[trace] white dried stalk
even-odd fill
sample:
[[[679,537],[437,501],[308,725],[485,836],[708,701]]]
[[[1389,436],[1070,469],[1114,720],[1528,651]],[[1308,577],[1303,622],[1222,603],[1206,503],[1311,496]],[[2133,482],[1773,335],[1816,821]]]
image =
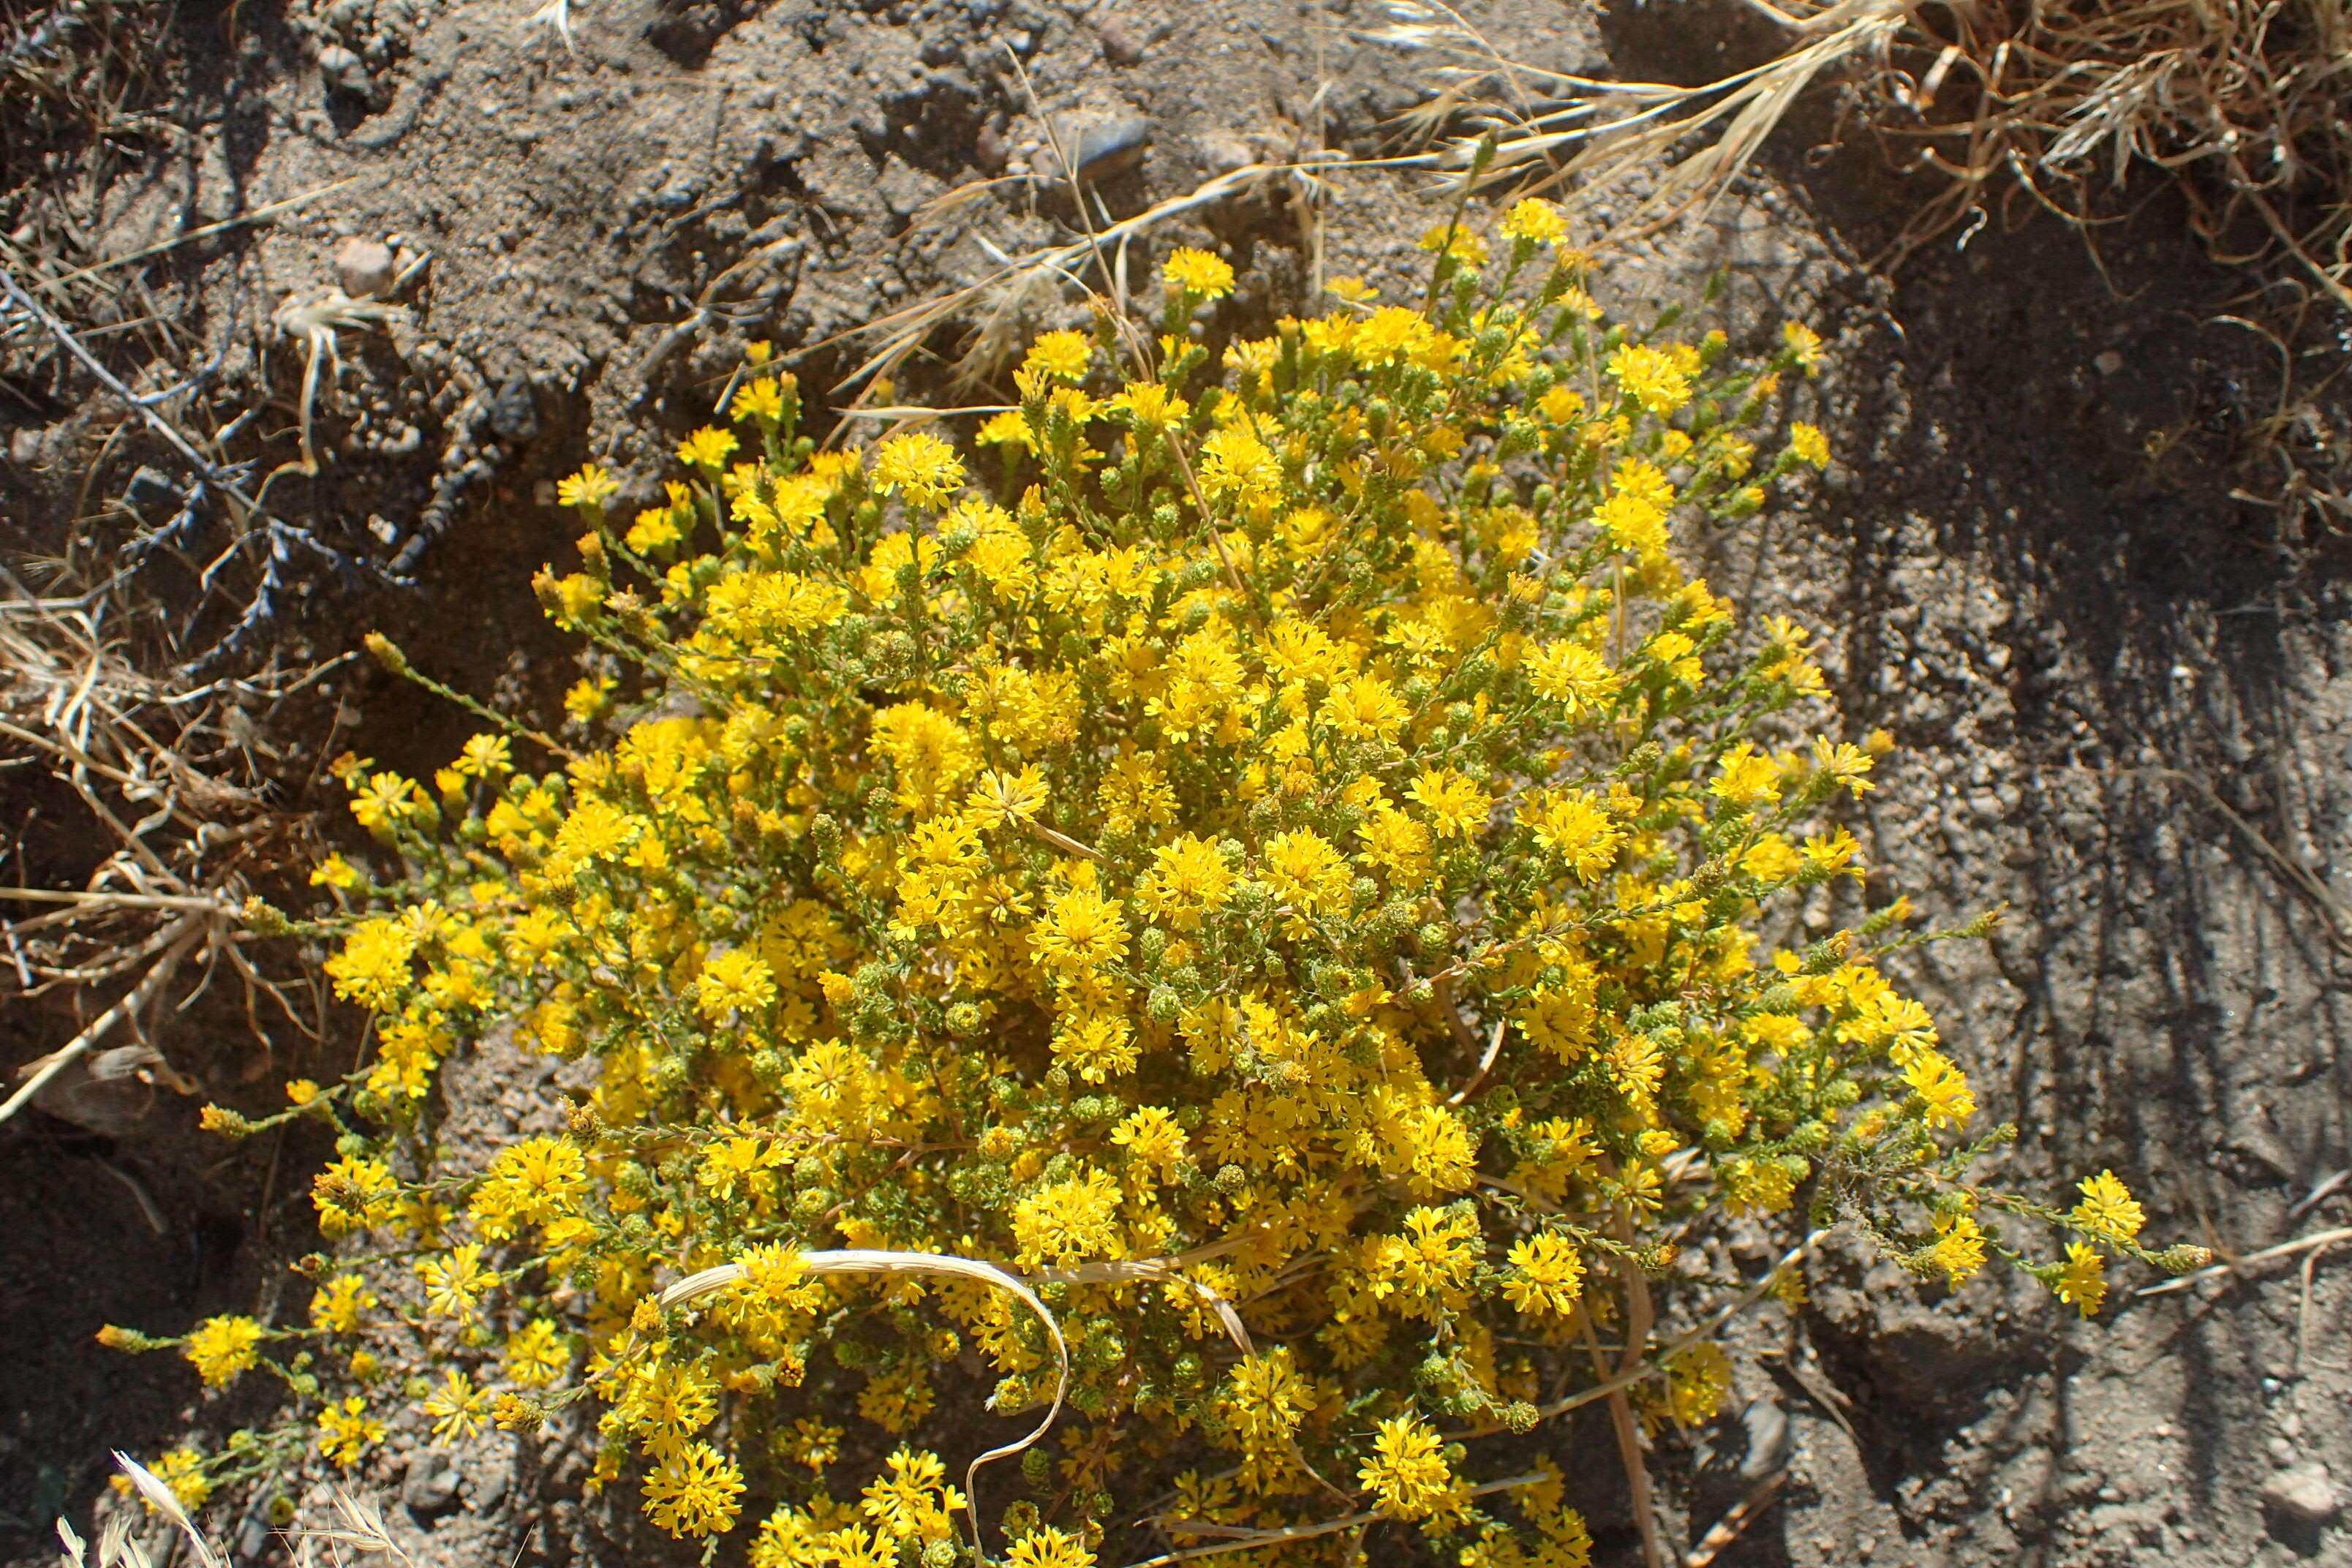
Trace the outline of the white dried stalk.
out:
[[[1184,1274],[1181,1270],[1235,1249],[1244,1241],[1242,1237],[1232,1237],[1170,1258],[1089,1262],[1066,1270],[1048,1270],[1031,1277],[1034,1283],[1120,1283],[1133,1281],[1176,1282],[1192,1290],[1214,1312],[1231,1342],[1246,1356],[1255,1353],[1253,1341],[1230,1300],[1211,1288]]]
[[[133,989],[110,1007],[63,1047],[23,1069],[30,1076],[0,1108],[0,1123],[9,1119],[69,1065],[83,1057],[119,1023],[135,1017],[167,984],[189,949],[204,935],[205,927],[197,916],[184,916],[168,930],[166,949]],[[148,1473],[120,1454],[116,1456],[133,1468],[133,1484]]]
[[[171,1488],[130,1456],[117,1449],[112,1456],[140,1495],[180,1530],[190,1544],[201,1568],[224,1568],[224,1562],[196,1527]]]
[[[977,1562],[987,1563],[981,1530],[976,1478],[979,1469],[989,1463],[1023,1453],[1041,1440],[1057,1419],[1069,1381],[1069,1352],[1055,1315],[1021,1278],[995,1265],[954,1256],[863,1248],[803,1251],[798,1257],[809,1274],[908,1274],[966,1279],[1011,1292],[1031,1310],[1046,1329],[1057,1356],[1057,1384],[1050,1407],[1037,1426],[1024,1437],[978,1455],[967,1468],[965,1490],[967,1512]],[[660,1294],[657,1304],[667,1310],[737,1283],[745,1274],[741,1265],[730,1264],[709,1268],[677,1281]]]
[[[372,1500],[338,1488],[334,1497],[342,1522],[324,1528],[303,1530],[292,1532],[306,1559],[310,1542],[315,1540],[350,1546],[360,1552],[388,1555],[405,1565],[413,1561],[388,1530],[379,1507]]]
[[[273,317],[281,333],[302,340],[306,346],[306,360],[300,396],[299,426],[304,473],[316,474],[319,468],[311,434],[314,407],[322,364],[340,375],[341,366],[337,332],[341,330],[380,325],[405,319],[405,309],[370,299],[357,299],[333,288],[323,294],[299,302],[291,298],[282,303]]]

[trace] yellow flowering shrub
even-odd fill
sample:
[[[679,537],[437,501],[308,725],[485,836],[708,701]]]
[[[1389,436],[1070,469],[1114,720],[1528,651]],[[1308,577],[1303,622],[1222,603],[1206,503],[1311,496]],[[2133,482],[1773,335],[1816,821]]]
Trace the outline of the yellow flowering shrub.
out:
[[[1804,630],[1782,618],[1751,627],[1675,557],[1675,531],[1754,513],[1774,479],[1827,458],[1817,430],[1759,456],[1780,382],[1820,357],[1801,329],[1769,365],[1604,321],[1554,213],[1532,203],[1486,245],[1443,228],[1426,298],[1390,304],[1351,282],[1334,312],[1231,345],[1216,375],[1190,323],[1234,279],[1216,257],[1179,252],[1156,344],[1116,323],[1041,338],[971,458],[933,426],[827,451],[797,434],[793,381],[755,368],[721,427],[689,436],[664,505],[615,520],[610,476],[586,468],[562,492],[586,520],[579,569],[538,580],[546,612],[619,660],[572,711],[609,714],[608,742],[574,753],[517,724],[483,735],[429,783],[347,763],[355,815],[403,866],[380,886],[332,860],[319,880],[351,909],[330,975],[376,1023],[363,1068],[285,1113],[362,1116],[314,1190],[329,1236],[377,1236],[409,1279],[397,1320],[349,1272],[322,1283],[308,1342],[415,1335],[446,1363],[424,1411],[445,1437],[592,1401],[601,1482],[633,1478],[654,1521],[688,1537],[745,1528],[754,1565],[961,1562],[971,1530],[1013,1563],[1084,1565],[1146,1504],[1179,1542],[1306,1527],[1253,1562],[1339,1562],[1351,1536],[1313,1527],[1383,1517],[1477,1564],[1580,1564],[1590,1543],[1556,1473],[1509,1480],[1491,1441],[1605,1397],[1628,1426],[1708,1420],[1729,1387],[1729,1362],[1693,1327],[1791,1281],[1809,1231],[1858,1220],[1914,1273],[1958,1283],[2000,1249],[1996,1211],[2078,1234],[2064,1261],[2027,1263],[2089,1312],[2100,1260],[2141,1251],[2138,1206],[2105,1174],[2070,1215],[1972,1184],[1974,1096],[1925,1011],[1881,972],[1908,918],[1899,903],[1800,948],[1764,940],[1790,907],[1863,864],[1836,808],[1867,790],[1881,747],[1812,731],[1833,721]],[[596,1067],[568,1126],[466,1165],[434,1142],[436,1072],[452,1053],[507,1023],[530,1047]],[[1685,1279],[1675,1247],[1733,1215],[1771,1227],[1792,1257],[1751,1281]],[[374,1439],[380,1397],[327,1380],[318,1441],[341,1465]],[[253,1363],[259,1337],[227,1326],[186,1346],[208,1382]],[[982,1500],[965,1459],[1059,1412]],[[995,1271],[841,1271],[881,1253],[986,1263]]]

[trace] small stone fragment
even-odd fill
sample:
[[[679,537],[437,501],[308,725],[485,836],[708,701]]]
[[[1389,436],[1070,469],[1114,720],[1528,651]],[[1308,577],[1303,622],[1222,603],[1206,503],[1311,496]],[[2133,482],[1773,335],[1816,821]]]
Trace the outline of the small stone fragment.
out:
[[[167,475],[152,467],[142,466],[136,470],[125,487],[121,503],[128,509],[142,513],[161,512],[164,515],[174,514],[184,502],[184,489]]]
[[[1256,155],[1250,144],[1242,136],[1228,131],[1211,131],[1195,137],[1195,145],[1204,167],[1212,176],[1229,174],[1244,167],[1255,161]]]
[[[333,264],[340,287],[346,295],[355,298],[374,298],[388,291],[395,275],[395,256],[389,247],[380,242],[354,237],[344,240],[334,254]]]
[[[1081,181],[1097,181],[1139,163],[1151,139],[1151,121],[1139,113],[1108,119],[1059,124],[1055,131],[1070,165]],[[1040,159],[1041,167],[1061,175],[1053,158]]]
[[[518,376],[509,380],[497,390],[489,402],[488,417],[492,430],[500,440],[510,442],[527,441],[540,434],[540,421],[536,402],[530,381]]]
[[[992,175],[1003,172],[1011,155],[1003,132],[993,124],[982,126],[973,144],[973,164],[982,172]]]
[[[1097,24],[1097,32],[1103,57],[1108,63],[1115,67],[1130,67],[1139,64],[1146,56],[1146,37],[1130,19],[1114,14]]]
[[[446,1449],[426,1448],[416,1451],[410,1458],[402,1489],[402,1500],[411,1515],[422,1521],[447,1510],[454,1504],[460,1477]]]
[[[318,61],[321,74],[330,87],[360,96],[366,96],[372,89],[373,82],[364,62],[357,53],[341,45],[329,45],[319,51]]]
[[[2262,1486],[2259,1496],[2266,1510],[2277,1517],[2309,1528],[2323,1525],[2336,1516],[2341,1505],[2326,1467],[2316,1460],[2277,1471]]]

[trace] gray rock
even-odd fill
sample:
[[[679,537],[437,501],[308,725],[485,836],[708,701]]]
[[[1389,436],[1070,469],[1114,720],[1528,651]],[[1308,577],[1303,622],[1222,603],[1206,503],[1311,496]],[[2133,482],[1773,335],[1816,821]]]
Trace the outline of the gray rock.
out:
[[[1195,137],[1195,145],[1203,165],[1211,175],[1219,175],[1234,172],[1256,161],[1256,153],[1242,136],[1228,131],[1211,131]]]
[[[540,424],[535,397],[530,382],[519,376],[510,379],[497,391],[490,401],[488,416],[492,429],[500,439],[511,442],[526,441],[539,434]]]
[[[1146,58],[1148,37],[1130,19],[1114,15],[1097,23],[1097,32],[1104,59],[1112,66],[1124,68],[1138,65]]]
[[[2270,1477],[2259,1490],[2260,1500],[2274,1517],[2308,1527],[2323,1525],[2337,1516],[2341,1504],[2326,1465],[2314,1461],[2282,1469]]]
[[[326,46],[319,53],[318,61],[320,71],[330,87],[362,96],[367,95],[373,89],[373,81],[364,62],[357,53],[339,44]]]
[[[354,237],[345,239],[334,253],[333,263],[340,287],[344,293],[356,299],[379,297],[390,289],[395,275],[395,257],[391,247],[380,242]]]
[[[426,1448],[415,1451],[409,1459],[400,1497],[412,1516],[423,1521],[447,1511],[456,1501],[460,1475],[446,1449]]]
[[[1139,113],[1107,119],[1066,121],[1056,127],[1056,137],[1078,179],[1086,181],[1100,180],[1139,163],[1150,143],[1152,129],[1150,121]],[[1041,173],[1066,177],[1051,154],[1041,150]]]
[[[487,1513],[496,1509],[506,1498],[510,1489],[512,1478],[511,1467],[505,1463],[491,1463],[468,1469],[463,1489],[472,1507],[478,1512]]]
[[[184,500],[184,489],[167,475],[155,468],[143,466],[136,470],[125,487],[122,502],[128,509],[143,513],[159,512],[167,516],[177,511]]]
[[[1739,1417],[1746,1435],[1746,1450],[1738,1468],[1742,1480],[1756,1482],[1787,1467],[1792,1452],[1792,1439],[1787,1415],[1778,1401],[1768,1397],[1751,1401]]]

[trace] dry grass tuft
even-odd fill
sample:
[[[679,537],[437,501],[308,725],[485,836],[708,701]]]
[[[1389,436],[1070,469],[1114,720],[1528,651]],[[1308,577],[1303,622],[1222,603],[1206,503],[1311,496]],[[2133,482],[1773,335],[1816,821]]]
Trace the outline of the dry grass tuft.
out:
[[[1492,156],[1468,171],[1472,183],[1570,185],[1570,200],[1587,200],[1653,171],[1656,180],[1611,233],[1621,238],[1653,232],[1713,198],[1748,162],[1807,87],[1833,75],[1855,85],[1869,124],[1910,165],[1940,170],[1948,183],[1907,217],[1890,253],[1898,258],[1961,225],[1981,226],[1996,205],[2020,196],[2084,227],[2104,220],[2102,198],[2143,167],[2177,174],[2196,231],[2218,260],[2299,273],[2336,303],[2352,310],[2352,10],[2337,0],[1841,0],[1826,5],[1746,3],[1785,32],[1785,46],[1767,63],[1695,87],[1590,80],[1508,62],[1442,0],[1391,0],[1391,25],[1373,35],[1395,46],[1438,54],[1446,91],[1417,114],[1426,130],[1465,112],[1493,142]],[[1467,142],[1456,164],[1473,164]]]
[[[267,977],[246,951],[267,933],[255,928],[256,882],[295,858],[300,823],[227,776],[257,742],[247,707],[282,700],[325,671],[278,685],[231,679],[180,690],[136,672],[103,615],[104,596],[42,600],[8,578],[0,605],[0,767],[41,770],[79,801],[86,816],[74,839],[109,848],[75,888],[0,886],[0,988],[27,997],[60,990],[110,1000],[61,1047],[18,1069],[20,1083],[0,1106],[3,1121],[120,1033],[135,1043],[105,1053],[121,1076],[193,1089],[148,1037],[149,1018],[169,995],[184,1011],[224,967],[242,984],[248,1024],[267,1047],[258,1003],[266,996],[300,1031],[316,1037],[321,1007],[314,994],[298,1009],[296,983]],[[192,984],[179,984],[189,967],[202,964]]]

